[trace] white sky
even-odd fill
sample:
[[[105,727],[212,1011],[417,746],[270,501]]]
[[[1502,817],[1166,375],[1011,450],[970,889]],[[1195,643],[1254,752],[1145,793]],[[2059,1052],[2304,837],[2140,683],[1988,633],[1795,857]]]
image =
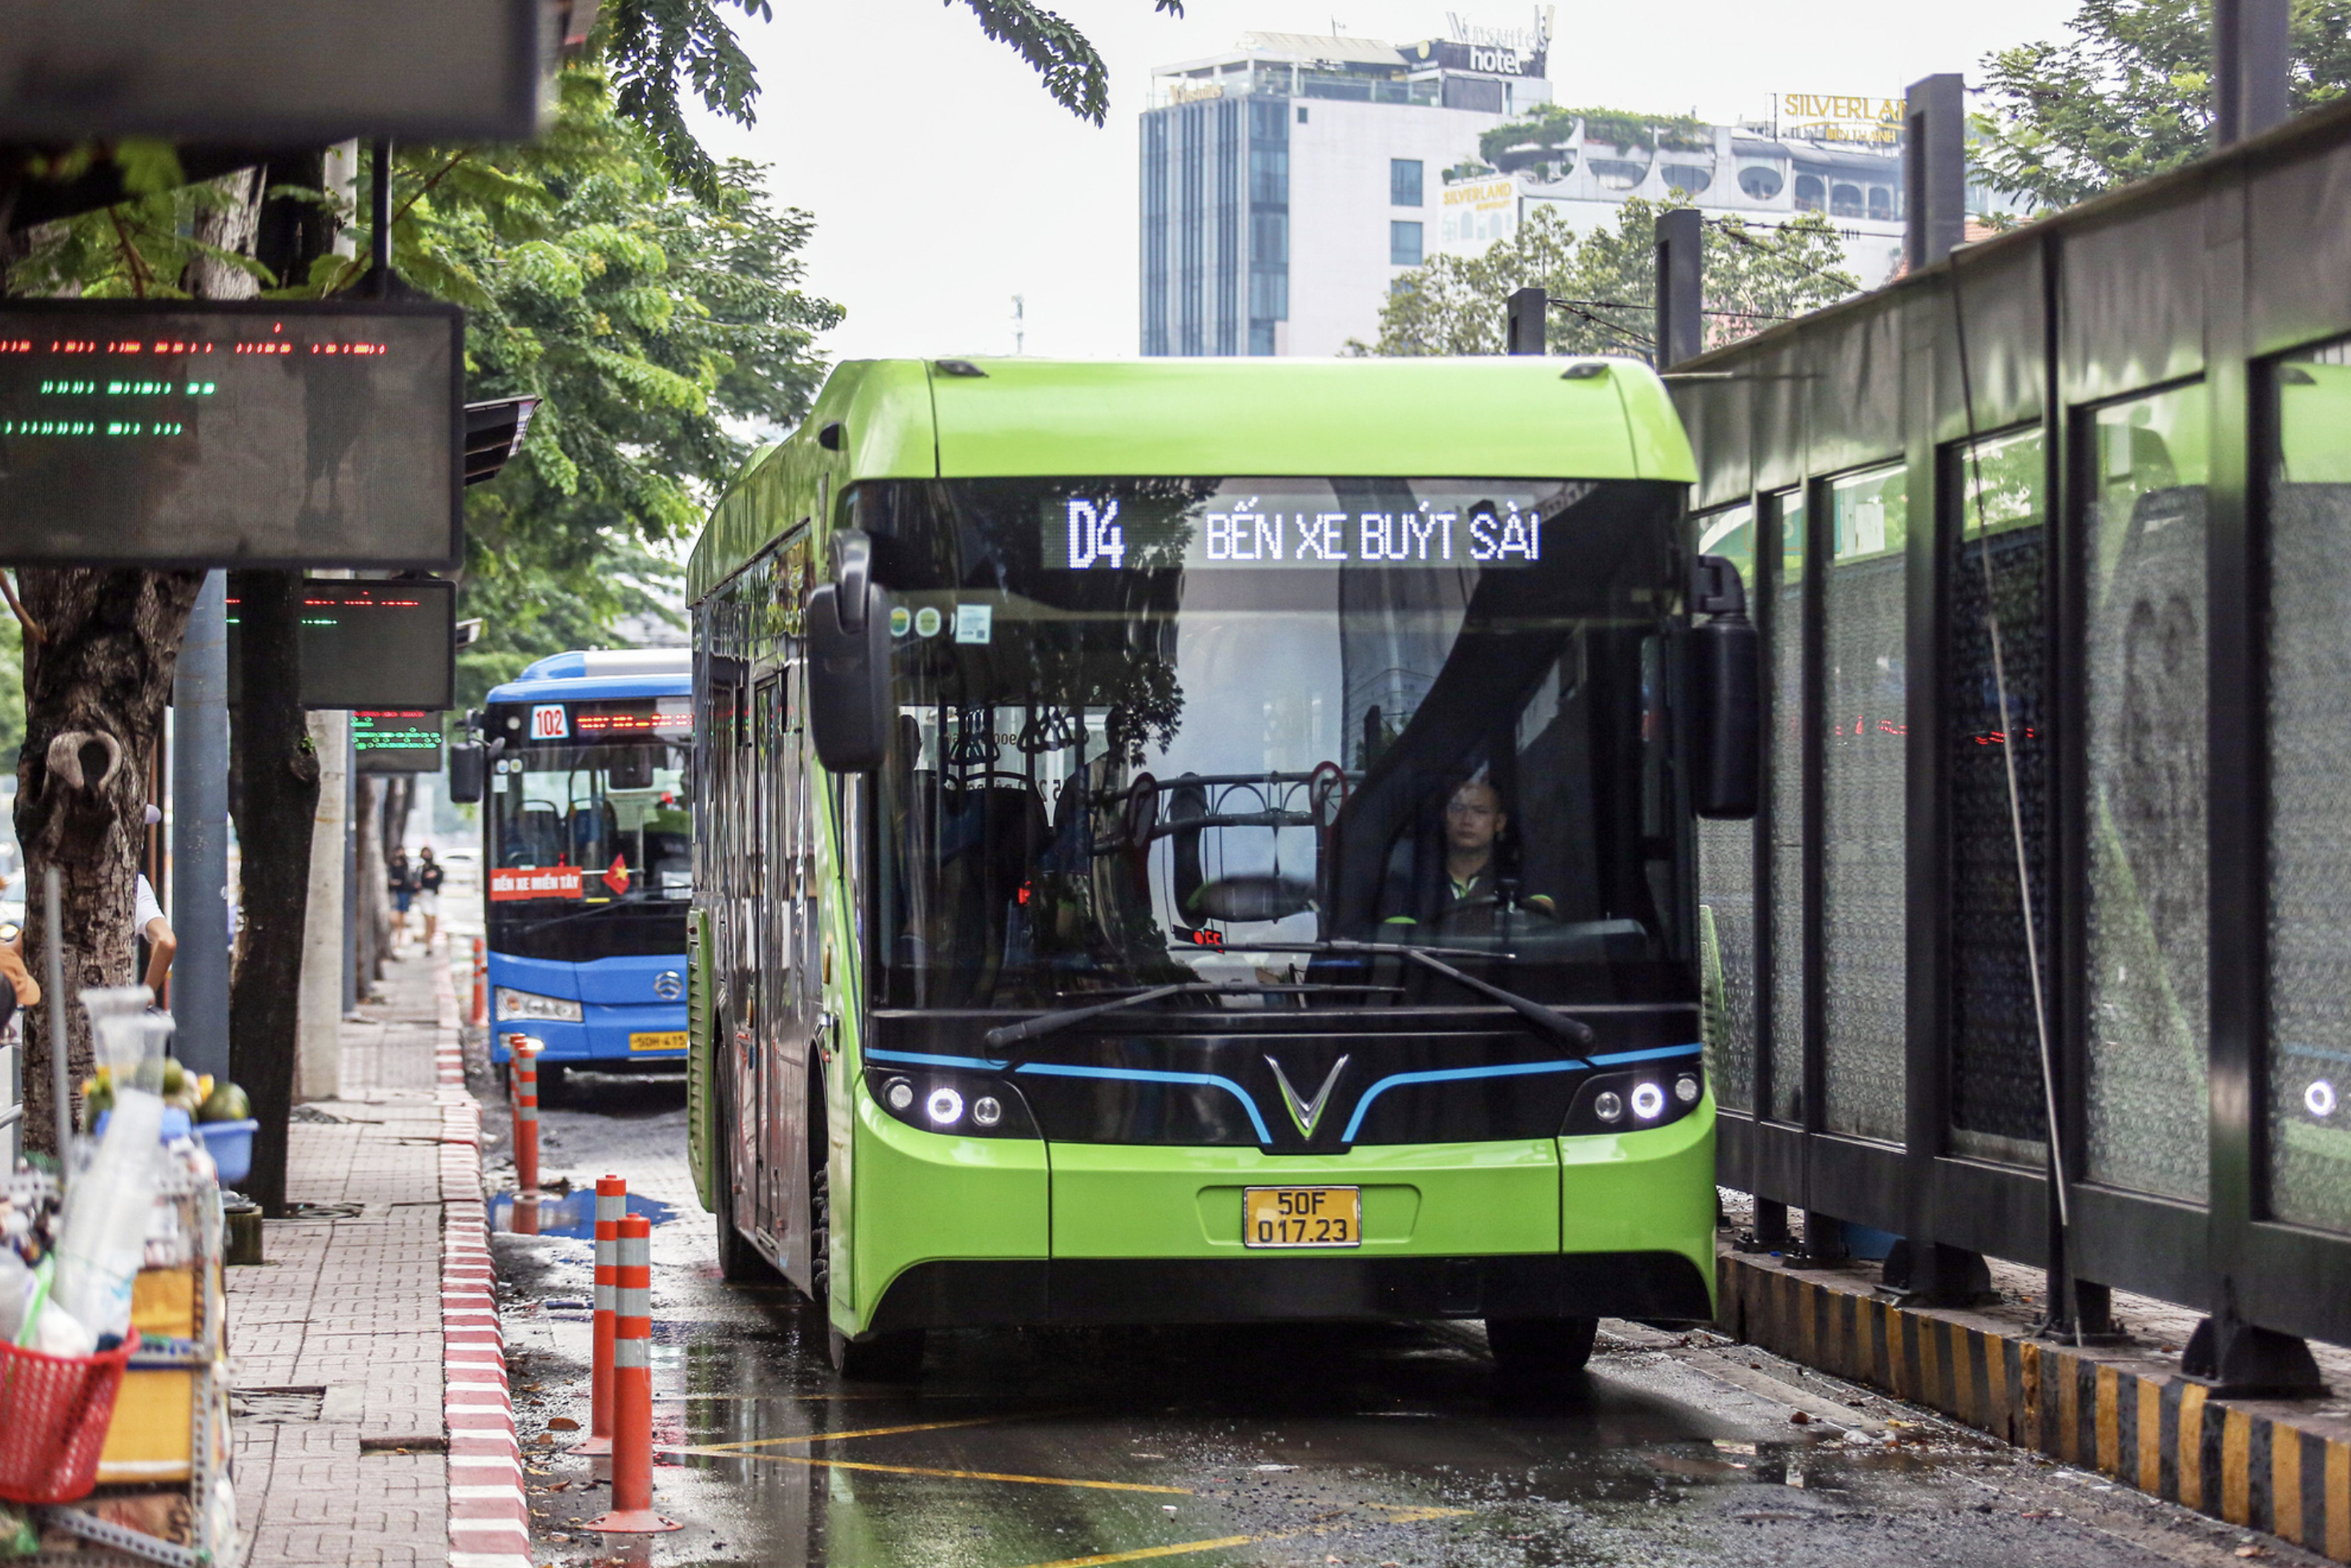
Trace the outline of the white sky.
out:
[[[1343,32],[1405,43],[1444,35],[1448,8],[1476,26],[1527,26],[1531,6],[1478,0],[1189,0],[1182,21],[1154,13],[1150,0],[1052,0],[1094,43],[1113,68],[1109,122],[1097,131],[1051,103],[1032,70],[1008,47],[987,39],[957,0],[861,0],[843,5],[778,0],[773,23],[736,20],[763,82],[757,125],[747,131],[705,115],[698,123],[707,146],[773,165],[770,188],[819,220],[809,256],[810,287],[847,308],[847,321],[822,344],[832,359],[1011,352],[1011,296],[1025,295],[1028,353],[1075,357],[1128,356],[1137,351],[1137,121],[1152,68],[1228,49],[1244,30]],[[1917,77],[1953,68],[1975,77],[1988,50],[2059,33],[2076,0],[1976,0],[1960,6],[1890,5],[1876,0],[1670,0],[1667,4],[1560,6],[1548,71],[1561,102],[1697,114],[1715,122],[1765,116],[1776,92],[1893,96]]]

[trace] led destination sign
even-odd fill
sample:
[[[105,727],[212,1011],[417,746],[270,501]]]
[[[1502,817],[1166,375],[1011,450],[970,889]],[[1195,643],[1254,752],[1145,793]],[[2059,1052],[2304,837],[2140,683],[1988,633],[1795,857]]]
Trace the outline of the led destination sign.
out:
[[[0,304],[0,559],[26,563],[271,565],[429,569],[455,564],[461,537],[463,315],[443,304],[47,300]]]
[[[1437,490],[1418,484],[1396,485],[1374,506],[1339,497],[1332,491],[1226,491],[1182,510],[1131,497],[1074,494],[1045,503],[1042,541],[1048,567],[1092,571],[1163,569],[1209,570],[1241,567],[1267,569],[1520,568],[1540,564],[1552,520],[1529,490]]]

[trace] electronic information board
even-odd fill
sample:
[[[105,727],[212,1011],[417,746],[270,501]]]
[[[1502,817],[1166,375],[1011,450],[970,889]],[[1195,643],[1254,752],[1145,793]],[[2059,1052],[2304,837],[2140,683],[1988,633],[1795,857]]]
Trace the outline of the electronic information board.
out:
[[[354,710],[350,716],[350,731],[358,770],[362,773],[438,773],[443,766],[443,731],[441,712],[407,708],[403,710]]]
[[[34,564],[331,567],[431,570],[455,567],[461,553],[465,431],[463,312],[443,302],[236,302],[42,300],[0,302],[0,562]]]
[[[455,583],[439,580],[305,579],[300,643],[302,705],[314,709],[443,710],[455,702]],[[239,601],[232,594],[227,603],[230,702],[241,700],[242,656]]]

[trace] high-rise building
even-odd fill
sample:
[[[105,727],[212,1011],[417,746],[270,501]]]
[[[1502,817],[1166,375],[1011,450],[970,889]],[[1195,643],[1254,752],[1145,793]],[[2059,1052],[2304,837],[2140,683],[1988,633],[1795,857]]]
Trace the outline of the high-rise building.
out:
[[[1447,39],[1405,46],[1341,36],[1249,33],[1228,53],[1157,69],[1141,128],[1141,351],[1146,355],[1330,355],[1376,333],[1378,308],[1394,279],[1436,249],[1446,171],[1476,155],[1481,133],[1551,101],[1543,33],[1498,34],[1481,28],[1477,41]]]

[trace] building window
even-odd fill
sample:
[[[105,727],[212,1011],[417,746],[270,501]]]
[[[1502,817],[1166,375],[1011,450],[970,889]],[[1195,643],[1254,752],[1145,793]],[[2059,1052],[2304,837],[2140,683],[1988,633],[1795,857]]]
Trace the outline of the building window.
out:
[[[1860,217],[1866,214],[1859,186],[1839,183],[1833,188],[1831,201],[1831,214],[1834,216]]]
[[[1868,214],[1871,218],[1889,222],[1894,216],[1893,194],[1889,188],[1881,186],[1871,186],[1867,193]]]
[[[1423,184],[1423,163],[1421,160],[1391,159],[1391,205],[1418,207],[1424,205]]]
[[[1823,181],[1816,175],[1800,174],[1795,181],[1794,204],[1801,211],[1821,211],[1825,204],[1826,192]]]
[[[1256,357],[1268,357],[1276,354],[1275,322],[1268,319],[1252,319],[1249,325],[1249,355]]]
[[[1756,165],[1740,169],[1737,180],[1742,191],[1753,200],[1769,200],[1778,196],[1784,186],[1784,177],[1780,171],[1767,166]]]
[[[1395,266],[1419,266],[1423,259],[1423,224],[1416,221],[1392,221],[1390,225],[1390,265]]]
[[[1304,124],[1309,122],[1309,110],[1305,107],[1298,107],[1297,111],[1297,123]]]

